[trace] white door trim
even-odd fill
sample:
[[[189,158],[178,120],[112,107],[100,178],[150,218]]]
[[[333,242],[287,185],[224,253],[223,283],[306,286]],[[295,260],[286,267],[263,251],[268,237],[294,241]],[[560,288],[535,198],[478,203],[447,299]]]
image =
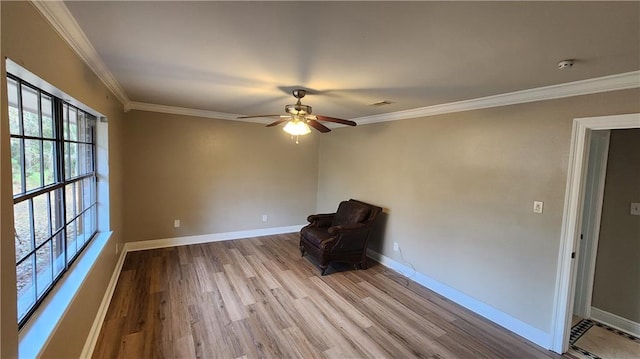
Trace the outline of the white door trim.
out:
[[[595,132],[591,132],[589,138],[589,145],[586,151],[587,161],[584,205],[581,232],[583,238],[578,242],[576,255],[577,261],[576,285],[574,307],[573,313],[582,318],[591,318],[591,305],[597,252],[605,184],[610,136],[611,130],[601,130]]]
[[[640,128],[640,114],[628,114],[624,115],[605,116],[574,119],[570,149],[562,228],[560,246],[558,256],[558,265],[554,301],[554,310],[552,326],[552,350],[558,353],[563,353],[568,350],[570,327],[575,289],[575,278],[577,262],[572,260],[571,255],[575,250],[581,227],[581,213],[584,189],[585,166],[588,141],[588,134],[593,130],[600,130]]]

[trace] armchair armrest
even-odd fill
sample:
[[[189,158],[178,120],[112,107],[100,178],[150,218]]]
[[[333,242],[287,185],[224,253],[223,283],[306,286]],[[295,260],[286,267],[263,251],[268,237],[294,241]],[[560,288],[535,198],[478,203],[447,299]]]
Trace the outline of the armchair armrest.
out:
[[[332,241],[327,243],[326,246],[332,251],[336,250],[340,251],[361,250],[362,248],[366,248],[370,226],[366,223],[358,223],[346,225],[333,226],[328,229],[328,232],[331,236]]]
[[[351,224],[335,226],[329,227],[328,232],[333,236],[335,236],[341,233],[345,233],[359,229],[363,227],[367,224],[361,223],[354,223],[356,224]]]
[[[311,225],[315,227],[327,227],[331,226],[331,224],[335,215],[335,213],[330,213],[332,214],[317,214],[311,215],[307,217],[307,220],[310,224]]]

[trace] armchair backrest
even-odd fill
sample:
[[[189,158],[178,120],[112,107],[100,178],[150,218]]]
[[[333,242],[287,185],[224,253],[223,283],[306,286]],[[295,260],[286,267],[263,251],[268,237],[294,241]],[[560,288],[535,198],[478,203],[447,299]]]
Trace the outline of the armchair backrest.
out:
[[[369,223],[373,222],[382,209],[381,208],[367,203],[352,199],[341,202],[332,222],[332,226],[336,226],[360,223]]]

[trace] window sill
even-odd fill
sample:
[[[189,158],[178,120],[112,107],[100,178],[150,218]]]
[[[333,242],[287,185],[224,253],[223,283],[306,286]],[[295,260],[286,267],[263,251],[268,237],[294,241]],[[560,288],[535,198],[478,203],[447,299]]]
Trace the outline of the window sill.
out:
[[[101,253],[111,238],[112,232],[99,232],[63,277],[29,320],[19,332],[19,358],[37,358],[45,346],[80,289]]]

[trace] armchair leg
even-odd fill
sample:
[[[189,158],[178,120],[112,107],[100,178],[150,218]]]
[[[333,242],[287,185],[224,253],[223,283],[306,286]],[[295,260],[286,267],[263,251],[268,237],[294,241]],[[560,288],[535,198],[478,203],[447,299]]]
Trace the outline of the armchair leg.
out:
[[[320,266],[321,272],[321,276],[324,276],[325,274],[325,272],[328,266]]]

